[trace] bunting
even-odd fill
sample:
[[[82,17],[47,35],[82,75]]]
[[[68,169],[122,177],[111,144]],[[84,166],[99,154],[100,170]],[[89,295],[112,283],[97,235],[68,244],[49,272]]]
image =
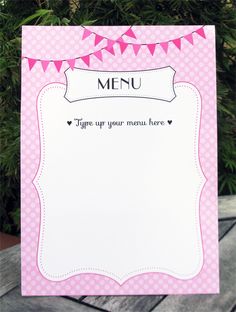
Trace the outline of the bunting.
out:
[[[49,66],[50,61],[46,60],[41,60],[41,64],[44,72],[47,70],[48,64]]]
[[[205,36],[204,28],[202,27],[198,29],[197,28],[196,33],[205,39],[206,39],[206,34]]]
[[[155,43],[153,44],[147,44],[147,47],[149,51],[151,54],[151,55],[155,55],[154,54],[156,48],[156,44]]]
[[[31,70],[35,64],[37,60],[36,59],[28,58],[28,62],[29,70]]]
[[[73,70],[75,66],[75,63],[76,59],[71,59],[67,60],[67,62],[71,69]]]
[[[162,49],[163,49],[166,54],[168,53],[168,47],[169,43],[167,42],[161,42],[160,45]]]
[[[32,70],[36,63],[41,63],[42,70],[46,72],[50,63],[53,63],[57,71],[60,72],[62,66],[65,61],[73,71],[76,64],[77,60],[81,60],[89,68],[92,55],[99,61],[103,62],[103,52],[106,51],[114,56],[115,56],[117,50],[114,48],[117,44],[122,55],[130,45],[133,51],[134,55],[137,56],[141,48],[141,47],[145,46],[153,57],[156,52],[158,45],[161,49],[162,53],[164,52],[166,55],[169,51],[170,43],[172,43],[174,47],[181,51],[182,47],[182,39],[186,40],[189,44],[194,45],[194,34],[196,34],[202,38],[206,39],[206,35],[203,26],[190,33],[177,38],[172,39],[164,42],[144,43],[128,42],[124,40],[123,36],[135,39],[137,38],[132,28],[132,26],[122,34],[119,38],[115,40],[108,38],[96,33],[91,31],[83,26],[84,30],[82,36],[82,40],[85,40],[92,35],[94,35],[94,46],[98,46],[101,42],[105,42],[105,46],[97,50],[86,55],[78,56],[74,58],[69,59],[55,60],[45,60],[37,59],[25,56],[22,56],[22,59],[26,59],[28,63],[29,70]]]
[[[98,59],[101,61],[103,61],[102,53],[101,50],[99,50],[93,53],[93,55]]]
[[[133,31],[132,28],[129,28],[125,33],[124,35],[132,38],[137,39],[136,36]]]
[[[184,36],[184,37],[187,41],[193,45],[193,34],[191,33],[189,34]]]
[[[98,44],[105,38],[97,34],[95,36],[94,46],[98,45]]]
[[[53,61],[56,68],[59,73],[62,65],[62,60],[55,60]]]
[[[137,56],[139,51],[141,47],[141,44],[133,44],[133,50],[135,55]]]
[[[175,46],[180,50],[181,50],[181,38],[175,38],[177,39],[173,39],[172,41]]]
[[[82,38],[82,40],[86,39],[88,37],[92,34],[92,32],[86,28],[85,27],[84,32]]]

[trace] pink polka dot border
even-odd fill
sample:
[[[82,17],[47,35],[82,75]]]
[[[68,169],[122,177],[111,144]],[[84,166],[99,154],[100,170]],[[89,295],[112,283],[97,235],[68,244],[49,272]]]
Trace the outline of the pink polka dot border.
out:
[[[217,139],[216,116],[216,78],[215,47],[215,33],[214,26],[205,26],[206,39],[194,35],[194,46],[183,39],[181,51],[170,44],[167,54],[158,46],[152,57],[146,47],[141,47],[138,56],[134,56],[132,47],[128,46],[123,55],[120,54],[119,48],[115,46],[115,57],[105,50],[102,62],[92,57],[90,69],[101,70],[138,70],[172,66],[176,71],[175,82],[184,81],[189,82],[197,87],[201,94],[202,100],[202,109],[200,139],[199,147],[201,166],[207,181],[203,189],[200,204],[200,217],[204,256],[204,264],[200,273],[194,278],[187,280],[180,280],[165,274],[157,273],[150,273],[138,275],[119,285],[110,278],[94,274],[81,274],[60,282],[49,281],[42,276],[37,267],[37,251],[40,221],[40,204],[37,192],[32,182],[37,170],[40,159],[40,145],[37,121],[36,100],[38,94],[42,87],[51,82],[57,82],[66,83],[64,71],[69,66],[64,63],[59,73],[51,62],[46,72],[44,73],[39,62],[29,72],[27,60],[22,59],[22,99],[21,122],[21,223],[22,280],[22,295],[113,295],[152,294],[172,294],[219,293],[218,235],[217,186]],[[98,46],[94,48],[94,39],[92,35],[84,41],[80,41],[84,30],[80,27],[45,27],[25,26],[23,30],[22,55],[43,59],[68,59],[97,50]],[[139,42],[150,42],[167,41],[181,36],[200,27],[198,26],[134,26],[133,29]],[[116,39],[127,30],[127,26],[104,27],[94,26],[89,28],[95,32],[112,39]],[[81,60],[76,60],[76,67],[87,68]]]

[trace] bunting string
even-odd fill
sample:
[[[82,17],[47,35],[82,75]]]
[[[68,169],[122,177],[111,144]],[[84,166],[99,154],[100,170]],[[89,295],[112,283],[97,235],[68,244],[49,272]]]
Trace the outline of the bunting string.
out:
[[[75,66],[75,61],[81,59],[89,68],[90,64],[90,56],[93,55],[98,59],[103,62],[103,56],[102,51],[105,50],[114,55],[115,55],[114,49],[113,46],[116,41],[124,39],[122,37],[126,35],[130,35],[133,36],[132,27],[134,26],[130,26],[126,32],[121,35],[118,39],[114,40],[104,37],[107,41],[107,45],[100,49],[96,51],[94,51],[86,55],[76,57],[72,59],[67,59],[55,60],[51,59],[49,60],[45,60],[37,58],[31,58],[26,56],[22,56],[22,59],[27,59],[30,72],[36,63],[36,62],[40,62],[43,70],[44,72],[47,70],[49,63],[54,63],[55,67],[59,73],[63,62],[67,62],[71,69],[73,70]],[[83,40],[87,37],[83,34],[82,39]],[[86,30],[84,26],[82,26],[85,30]]]
[[[106,41],[106,45],[100,49],[92,52],[88,54],[80,56],[71,59],[51,60],[46,60],[31,58],[26,56],[22,56],[23,59],[27,59],[29,68],[30,71],[38,61],[40,62],[44,72],[46,71],[50,62],[53,62],[58,72],[60,72],[63,62],[66,62],[73,71],[76,61],[79,59],[83,61],[89,68],[90,64],[90,57],[92,56],[96,57],[99,61],[103,62],[103,52],[106,51],[115,56],[114,44],[118,44],[120,49],[120,53],[123,54],[128,46],[132,46],[134,55],[137,56],[142,46],[146,46],[148,50],[153,57],[157,46],[160,46],[163,51],[167,54],[169,50],[169,46],[171,42],[179,51],[182,47],[182,40],[184,39],[193,46],[194,44],[194,34],[206,39],[205,31],[203,26],[185,35],[167,41],[150,43],[146,43],[128,42],[124,40],[125,36],[130,38],[137,39],[131,25],[118,39],[114,40],[91,31],[84,26],[82,26],[84,30],[83,32],[82,39],[83,40],[87,39],[90,35],[94,35],[94,47],[104,40]]]
[[[82,37],[82,41],[83,40],[87,38],[91,35],[93,34],[95,37],[94,44],[95,46],[103,40],[106,39],[106,40],[110,40],[111,38],[106,37],[88,29],[88,28],[82,25],[81,26],[84,30]],[[132,37],[131,38],[137,39],[135,34],[134,33],[132,29],[133,26],[131,26],[126,32],[122,34],[122,38],[124,36]]]

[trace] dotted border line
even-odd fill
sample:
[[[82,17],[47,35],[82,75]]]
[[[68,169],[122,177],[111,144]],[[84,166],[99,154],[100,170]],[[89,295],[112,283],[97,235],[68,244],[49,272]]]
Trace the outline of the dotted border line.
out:
[[[44,209],[43,214],[41,209],[41,223],[42,229],[40,237],[40,248],[39,257],[40,267],[46,276],[50,277],[54,279],[68,278],[76,275],[75,272],[92,273],[98,274],[98,271],[109,274],[105,276],[111,277],[112,275],[118,281],[126,280],[130,277],[135,277],[134,273],[154,273],[153,270],[157,273],[164,273],[168,272],[172,275],[179,275],[174,271],[170,270],[160,267],[145,267],[128,273],[121,277],[114,274],[105,270],[91,267],[74,269],[69,272],[63,274],[53,275],[48,273],[45,269],[42,261],[44,233],[45,231],[45,210],[45,201],[42,189],[38,182],[42,174],[44,168],[45,154],[45,142],[43,122],[42,113],[42,100],[46,92],[50,89],[60,89],[64,90],[64,87],[60,86],[51,86],[46,88],[40,96],[40,105],[39,109],[40,113],[42,130],[42,142],[43,150],[40,161],[40,174],[37,176],[36,174],[35,180],[37,183],[38,189],[41,195],[40,202],[42,197],[42,205]],[[198,95],[195,89],[190,86],[183,85],[181,86],[193,90],[197,100],[197,110],[195,124],[195,137],[194,144],[195,148],[194,152],[195,158],[195,165],[200,178],[203,178],[203,173],[199,166],[199,162],[197,161],[196,154],[197,133],[199,116],[199,104]],[[197,226],[200,215],[200,210],[195,208],[195,221],[197,236],[199,238],[199,230]],[[204,185],[201,180],[199,184],[199,189],[197,193],[196,199],[196,203],[198,203],[198,209],[200,206],[200,196],[199,191],[203,189]],[[192,278],[192,274],[182,275],[184,279],[189,277]],[[200,254],[200,244],[199,239],[198,240],[198,254]],[[198,264],[203,259],[199,259]],[[84,272],[85,271],[94,271],[92,272]],[[179,85],[175,87],[182,87]],[[39,128],[40,133],[41,132],[41,128]],[[43,154],[43,160],[41,159]],[[160,272],[164,270],[166,272]],[[196,214],[198,210],[198,215]],[[200,234],[201,237],[201,231]]]

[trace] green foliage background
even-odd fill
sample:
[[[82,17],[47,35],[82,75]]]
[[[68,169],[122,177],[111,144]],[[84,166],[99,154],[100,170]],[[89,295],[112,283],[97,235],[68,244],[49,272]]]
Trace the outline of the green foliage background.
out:
[[[0,70],[1,75],[0,86],[0,120],[1,128],[0,132],[1,146],[0,164],[1,184],[1,211],[0,215],[1,225],[1,231],[18,234],[20,229],[19,217],[20,213],[19,177],[20,171],[19,167],[20,127],[20,61],[21,25],[25,24],[46,25],[133,25],[154,24],[158,25],[187,24],[199,25],[210,24],[216,25],[217,34],[218,116],[219,159],[218,163],[219,177],[219,194],[231,194],[236,193],[236,133],[235,76],[236,62],[235,58],[236,46],[236,1],[211,0],[207,1],[193,0],[103,0],[1,0],[0,4],[0,18],[0,43],[1,47]]]

